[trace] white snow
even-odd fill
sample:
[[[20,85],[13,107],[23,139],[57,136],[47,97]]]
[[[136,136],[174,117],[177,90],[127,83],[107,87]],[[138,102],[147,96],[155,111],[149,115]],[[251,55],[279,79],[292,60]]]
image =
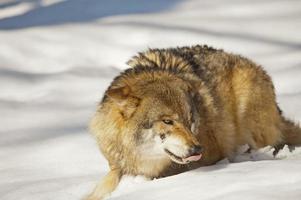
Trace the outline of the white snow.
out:
[[[61,0],[0,0],[0,109],[1,113],[0,140],[0,200],[7,200],[57,200],[80,199],[91,191],[96,183],[108,172],[107,162],[100,154],[93,138],[89,135],[86,127],[104,91],[114,76],[127,67],[125,62],[137,52],[152,47],[156,48],[198,44],[207,44],[246,56],[261,64],[270,74],[274,81],[279,103],[285,115],[296,121],[301,121],[301,0],[253,0],[212,0],[208,1],[188,0]],[[301,199],[301,147],[290,152],[287,146],[280,151],[277,157],[273,159],[271,146],[258,151],[247,154],[241,152],[232,164],[225,160],[216,165],[202,168],[175,176],[150,181],[146,181],[143,177],[128,177],[123,179],[119,187],[112,195],[111,199],[166,199],[181,200],[200,199],[204,200],[223,199],[260,199],[264,200]]]

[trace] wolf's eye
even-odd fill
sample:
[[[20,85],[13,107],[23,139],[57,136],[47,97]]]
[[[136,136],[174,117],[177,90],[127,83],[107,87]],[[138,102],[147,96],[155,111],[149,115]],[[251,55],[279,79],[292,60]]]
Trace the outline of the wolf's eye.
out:
[[[161,120],[166,124],[169,125],[173,125],[173,121],[168,119],[163,119],[165,120]]]

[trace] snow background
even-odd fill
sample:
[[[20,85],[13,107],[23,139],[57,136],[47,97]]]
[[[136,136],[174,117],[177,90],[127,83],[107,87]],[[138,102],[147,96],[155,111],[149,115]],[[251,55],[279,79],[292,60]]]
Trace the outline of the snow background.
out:
[[[280,106],[285,115],[296,121],[301,121],[301,0],[212,0],[208,1],[194,0],[57,0],[0,0],[0,110],[1,114],[0,139],[0,200],[57,200],[80,199],[91,191],[95,185],[108,170],[107,162],[100,154],[93,138],[88,134],[87,125],[104,91],[114,76],[127,67],[125,63],[132,55],[149,47],[167,47],[198,44],[206,44],[232,52],[241,54],[252,59],[263,66],[273,78]],[[272,149],[268,147],[255,152],[240,155],[236,158],[237,163],[229,163],[225,160],[216,165],[202,168],[175,176],[146,182],[143,177],[126,177],[110,198],[116,200],[141,199],[207,200],[220,199],[261,199],[265,200],[288,199],[301,199],[301,148],[297,148],[291,153],[286,146],[273,161],[271,155]]]

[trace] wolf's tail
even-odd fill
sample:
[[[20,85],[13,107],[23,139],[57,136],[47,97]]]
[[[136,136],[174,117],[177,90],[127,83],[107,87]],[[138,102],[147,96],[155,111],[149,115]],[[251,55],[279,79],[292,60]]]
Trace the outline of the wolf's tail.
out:
[[[282,116],[282,125],[281,130],[284,138],[284,143],[290,145],[301,145],[301,128],[299,124],[297,123],[292,122],[294,121],[289,120]]]

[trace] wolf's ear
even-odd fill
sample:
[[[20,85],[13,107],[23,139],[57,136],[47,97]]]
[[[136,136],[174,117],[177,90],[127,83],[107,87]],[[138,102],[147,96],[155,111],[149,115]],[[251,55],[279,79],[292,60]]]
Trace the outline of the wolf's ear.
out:
[[[110,89],[107,91],[107,95],[113,99],[114,100],[120,103],[128,98],[129,95],[131,90],[130,89],[128,86],[124,86],[122,87]]]
[[[140,102],[140,100],[139,98],[134,96],[131,94],[131,90],[129,86],[118,87],[120,88],[109,89],[107,92],[107,94],[113,101],[118,107],[118,109],[123,117],[130,118],[134,112],[137,108]]]

